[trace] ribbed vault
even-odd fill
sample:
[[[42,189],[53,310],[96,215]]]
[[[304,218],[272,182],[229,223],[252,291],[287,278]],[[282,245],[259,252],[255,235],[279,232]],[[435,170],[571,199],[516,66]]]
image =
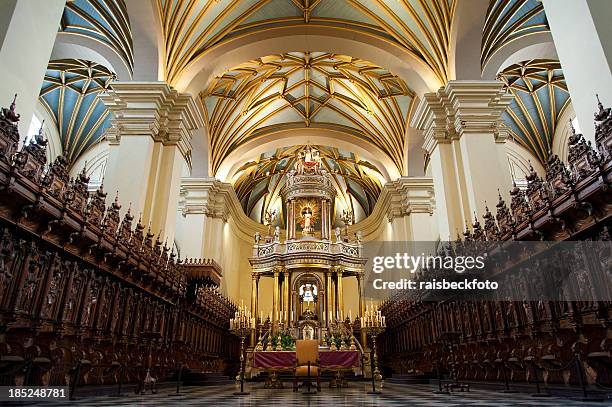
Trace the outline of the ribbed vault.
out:
[[[134,58],[133,41],[127,9],[124,0],[72,0],[67,2],[60,24],[59,35],[72,35],[89,38],[110,48],[116,53],[130,71],[133,72],[134,66]]]
[[[546,32],[550,31],[544,10],[543,4],[538,0],[490,0],[490,4],[483,31],[481,54],[481,66],[484,67],[493,55],[503,47],[521,38],[538,33]]]
[[[290,126],[332,128],[353,134],[373,144],[390,157],[400,171],[404,167],[405,137],[407,122],[414,100],[414,94],[403,81],[391,73],[366,61],[347,56],[316,52],[292,52],[260,58],[241,64],[215,79],[208,89],[201,94],[207,121],[211,148],[213,173],[216,173],[221,163],[238,146],[263,134]]]
[[[533,153],[542,163],[546,162],[552,147],[553,138],[558,125],[559,118],[570,103],[570,97],[562,70],[559,61],[549,60],[531,60],[510,66],[500,73],[498,78],[504,82],[509,92],[514,96],[514,100],[503,115],[505,122],[509,125],[514,139]]]
[[[273,209],[283,212],[282,203],[280,199],[280,190],[285,184],[287,172],[294,168],[297,153],[310,146],[300,145],[295,147],[284,148],[264,154],[240,167],[233,177],[234,188],[246,214],[256,221],[261,222],[266,211]],[[357,216],[357,220],[370,214],[381,192],[383,177],[375,166],[352,153],[342,151],[337,148],[325,146],[314,146],[320,153],[324,169],[329,173],[337,191],[336,212],[349,208]]]
[[[51,61],[48,66],[40,94],[40,101],[54,120],[59,133],[62,146],[62,152],[69,161],[73,162],[83,153],[102,138],[104,132],[110,125],[111,114],[106,108],[104,104],[97,96],[106,91],[116,76],[103,66],[89,61],[72,59]]]
[[[162,24],[162,30],[166,49],[165,58],[166,80],[174,85],[188,66],[216,46],[249,33],[276,29],[280,27],[311,26],[331,27],[339,30],[365,33],[388,41],[407,51],[432,69],[441,82],[445,83],[449,76],[448,60],[451,26],[457,0],[336,0],[332,1],[312,0],[156,0]]]

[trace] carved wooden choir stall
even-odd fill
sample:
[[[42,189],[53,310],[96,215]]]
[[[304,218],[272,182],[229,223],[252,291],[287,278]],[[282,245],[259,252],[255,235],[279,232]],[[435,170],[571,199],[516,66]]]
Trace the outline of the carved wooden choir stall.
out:
[[[408,291],[398,293],[383,305],[382,310],[387,319],[388,330],[381,338],[382,360],[387,373],[435,377],[439,372],[461,380],[496,381],[518,384],[530,382],[574,386],[582,384],[601,389],[612,384],[612,368],[610,326],[612,310],[609,294],[612,287],[609,246],[593,244],[594,250],[601,248],[584,266],[584,273],[571,289],[590,287],[608,292],[607,301],[488,301],[466,301],[450,298],[440,301],[426,301],[427,296],[416,298]],[[510,208],[500,195],[495,215],[487,209],[484,215],[484,227],[477,221],[451,246],[457,256],[465,253],[465,247],[474,243],[480,245],[482,252],[518,241],[574,241],[609,242],[612,212],[612,112],[600,104],[596,116],[596,146],[592,146],[581,134],[572,134],[569,140],[568,165],[551,153],[543,180],[532,169],[525,191],[515,186],[510,193],[511,199]],[[555,263],[540,267],[548,274],[556,273]],[[509,266],[501,270],[512,278],[515,268]],[[514,258],[512,262],[519,265],[521,258]],[[525,259],[534,253],[525,252]]]
[[[198,371],[222,371],[237,362],[237,342],[228,332],[228,322],[236,307],[218,291],[221,269],[215,262],[198,260],[181,261],[173,251],[138,220],[135,226],[130,209],[120,220],[118,197],[108,207],[102,187],[90,195],[84,169],[75,180],[69,178],[67,160],[60,156],[50,165],[46,166],[46,142],[40,134],[18,151],[19,136],[17,128],[18,117],[14,101],[9,109],[2,109],[0,119],[0,384],[63,385],[138,382],[143,386],[165,378],[181,366]]]

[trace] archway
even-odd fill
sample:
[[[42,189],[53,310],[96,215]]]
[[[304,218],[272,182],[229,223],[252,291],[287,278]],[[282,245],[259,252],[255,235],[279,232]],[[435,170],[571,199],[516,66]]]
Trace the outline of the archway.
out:
[[[282,27],[246,34],[213,47],[193,62],[174,85],[179,91],[195,94],[206,88],[212,78],[246,61],[269,55],[298,50],[320,51],[353,56],[376,64],[399,76],[419,95],[436,90],[443,85],[428,66],[408,51],[378,37],[337,27],[332,28],[328,27],[306,26],[308,27]]]
[[[311,127],[309,128],[289,128],[267,132],[263,131],[260,135],[255,135],[247,142],[240,145],[225,159],[215,175],[220,181],[230,182],[239,167],[247,161],[267,152],[280,148],[305,143],[335,147],[356,153],[376,166],[384,176],[386,182],[399,178],[400,173],[396,166],[388,157],[369,142],[338,128],[329,127],[323,128]]]

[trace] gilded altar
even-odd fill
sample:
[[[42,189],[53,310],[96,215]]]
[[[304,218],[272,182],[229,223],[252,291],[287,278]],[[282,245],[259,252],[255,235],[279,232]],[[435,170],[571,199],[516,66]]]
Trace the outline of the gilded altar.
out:
[[[358,292],[347,294],[359,297],[359,308],[353,317],[361,315],[364,309],[363,294],[363,276],[366,260],[362,256],[361,234],[348,237],[348,228],[333,227],[336,191],[329,174],[322,168],[318,151],[312,147],[299,154],[295,167],[288,174],[281,194],[286,210],[286,222],[284,233],[277,227],[265,237],[256,234],[250,263],[252,268],[252,287],[251,312],[259,318],[259,323],[270,327],[270,332],[289,331],[296,338],[314,337],[322,342],[331,325],[350,316],[344,310],[344,297],[343,280],[352,277],[357,279]],[[273,278],[272,312],[268,315],[258,312],[259,281],[263,278]],[[343,219],[346,225],[351,221],[345,212]],[[268,214],[268,222],[277,214]]]

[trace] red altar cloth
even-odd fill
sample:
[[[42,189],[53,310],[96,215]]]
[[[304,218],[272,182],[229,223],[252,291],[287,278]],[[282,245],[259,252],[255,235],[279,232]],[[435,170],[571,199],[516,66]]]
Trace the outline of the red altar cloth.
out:
[[[295,367],[296,355],[294,351],[269,351],[265,352],[254,352],[254,363],[253,367],[259,369],[289,369]],[[348,369],[360,366],[359,351],[324,351],[319,353],[320,364],[321,368],[344,368]]]

